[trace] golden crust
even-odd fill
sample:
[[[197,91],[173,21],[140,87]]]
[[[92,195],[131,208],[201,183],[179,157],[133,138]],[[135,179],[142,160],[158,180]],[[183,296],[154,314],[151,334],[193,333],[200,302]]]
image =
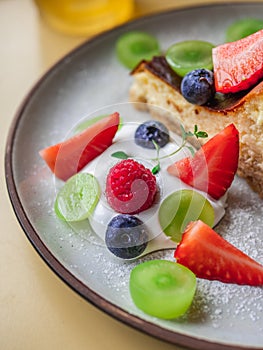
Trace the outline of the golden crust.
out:
[[[151,112],[154,118],[164,122],[173,131],[177,128],[175,120],[178,119],[187,129],[191,130],[194,124],[198,124],[199,129],[206,130],[210,138],[229,124],[234,123],[240,134],[240,156],[239,161],[238,174],[246,179],[253,189],[263,197],[263,93],[263,81],[244,96],[231,108],[218,111],[212,110],[206,107],[194,105],[186,101],[179,91],[148,69],[146,64],[143,62],[131,73],[134,77],[134,81],[130,89],[130,100],[134,102],[145,102],[143,106]],[[153,106],[158,106],[165,110],[165,113],[157,113]]]

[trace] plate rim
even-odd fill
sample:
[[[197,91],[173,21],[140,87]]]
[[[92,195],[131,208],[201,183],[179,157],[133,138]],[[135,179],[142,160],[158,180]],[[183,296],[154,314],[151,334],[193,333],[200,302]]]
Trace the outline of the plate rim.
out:
[[[81,43],[64,55],[49,68],[33,85],[22,100],[14,116],[9,129],[6,141],[4,163],[5,179],[7,190],[12,207],[16,217],[27,238],[42,259],[57,276],[69,287],[80,296],[105,313],[117,320],[143,333],[154,337],[155,338],[175,345],[187,347],[193,349],[210,350],[212,345],[214,350],[238,350],[253,349],[258,350],[263,349],[258,347],[250,347],[220,342],[215,342],[170,330],[143,319],[126,311],[117,305],[109,301],[94,291],[82,282],[61,263],[52,253],[41,239],[37,232],[32,225],[24,209],[17,190],[15,181],[13,165],[13,152],[16,134],[25,109],[33,96],[42,84],[63,62],[76,54],[84,47],[92,45],[92,43],[107,35],[131,24],[143,22],[144,20],[161,17],[169,14],[178,13],[182,11],[223,6],[239,6],[263,5],[263,2],[252,1],[234,2],[221,2],[217,1],[209,4],[187,5],[173,9],[164,10],[145,15],[128,21],[109,30],[104,31]]]

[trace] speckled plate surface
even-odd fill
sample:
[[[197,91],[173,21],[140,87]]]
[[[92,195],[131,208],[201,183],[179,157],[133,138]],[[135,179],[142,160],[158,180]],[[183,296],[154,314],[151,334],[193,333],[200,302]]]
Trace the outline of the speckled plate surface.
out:
[[[135,29],[147,31],[156,35],[160,42],[163,50],[176,41],[191,39],[202,39],[218,44],[224,42],[224,29],[236,19],[246,17],[257,17],[263,14],[263,4],[248,4],[216,5],[179,10],[143,18],[101,35],[86,43],[69,54],[51,69],[36,85],[24,100],[11,128],[6,149],[6,176],[9,193],[17,217],[29,239],[46,263],[71,287],[86,299],[114,317],[146,333],[179,345],[197,349],[263,349],[263,289],[245,286],[227,285],[217,282],[199,280],[197,293],[192,306],[188,313],[179,319],[171,321],[165,321],[145,315],[134,306],[129,295],[128,286],[129,272],[138,262],[123,262],[116,260],[109,254],[99,238],[91,234],[90,230],[80,225],[75,227],[64,224],[55,217],[53,210],[53,203],[56,190],[56,184],[52,175],[38,155],[39,150],[63,139],[74,126],[87,116],[97,115],[108,110],[126,108],[118,104],[128,101],[128,91],[131,81],[128,71],[117,62],[114,53],[114,44],[119,35],[127,31]],[[251,191],[243,180],[236,179],[230,191],[226,215],[217,228],[225,238],[259,262],[263,264],[263,210],[262,201]],[[166,251],[153,254],[143,259],[161,258],[172,259],[173,251]],[[120,113],[126,118],[132,118],[132,112],[124,110]]]

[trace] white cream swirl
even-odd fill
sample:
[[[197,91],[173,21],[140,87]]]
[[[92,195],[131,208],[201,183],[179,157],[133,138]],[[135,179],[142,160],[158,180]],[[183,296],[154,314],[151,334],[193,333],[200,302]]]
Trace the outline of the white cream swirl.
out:
[[[105,189],[106,179],[109,169],[120,160],[110,156],[115,152],[120,151],[124,152],[136,160],[144,164],[146,167],[151,168],[157,163],[151,159],[156,158],[156,150],[146,149],[135,144],[134,139],[134,134],[139,123],[126,123],[117,133],[114,142],[105,152],[91,162],[85,167],[84,171],[93,174],[97,179],[101,188],[101,197],[89,221],[94,232],[104,240],[107,227],[112,218],[118,214],[109,206],[105,197]],[[184,189],[193,189],[179,179],[169,174],[166,169],[171,164],[180,159],[189,155],[188,151],[184,150],[170,157],[161,160],[161,170],[156,176],[158,186],[159,190],[154,203],[150,208],[135,215],[142,220],[147,227],[150,234],[150,241],[143,255],[153,251],[170,248],[175,248],[177,244],[164,234],[159,222],[158,215],[158,210],[163,199],[172,193]],[[219,200],[215,200],[202,191],[196,191],[203,195],[210,202],[214,209],[215,216],[214,225],[216,225],[225,214],[226,195]],[[172,142],[170,142],[160,150],[160,157],[170,154],[176,150],[181,143],[181,137],[170,133],[170,138]]]

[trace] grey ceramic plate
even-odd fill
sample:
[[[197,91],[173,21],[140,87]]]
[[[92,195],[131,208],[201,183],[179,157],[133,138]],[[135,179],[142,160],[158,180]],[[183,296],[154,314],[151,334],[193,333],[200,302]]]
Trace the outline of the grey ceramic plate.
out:
[[[190,39],[202,39],[218,44],[224,42],[224,29],[236,19],[246,17],[257,17],[263,13],[263,4],[214,5],[169,12],[140,19],[101,35],[83,45],[69,54],[57,64],[39,81],[26,98],[17,114],[10,131],[6,152],[6,177],[11,200],[18,219],[28,237],[40,255],[55,272],[71,287],[86,299],[114,317],[144,332],[173,343],[198,349],[263,348],[263,289],[244,286],[226,285],[219,282],[198,281],[198,291],[192,307],[185,316],[173,321],[165,321],[148,316],[136,309],[129,296],[128,287],[129,272],[136,263],[123,263],[112,258],[107,252],[100,240],[82,227],[69,227],[58,220],[53,213],[53,203],[55,192],[54,178],[44,165],[38,154],[38,150],[59,141],[84,117],[101,113],[106,106],[127,101],[131,78],[126,70],[117,61],[114,54],[114,44],[119,35],[127,31],[135,29],[147,31],[157,36],[164,50],[175,41]],[[263,208],[262,202],[247,186],[242,180],[236,179],[229,194],[229,205],[225,217],[217,228],[228,240],[263,264],[262,225]],[[172,259],[172,251],[154,253],[150,258],[158,257]],[[125,118],[130,113],[123,111]]]

